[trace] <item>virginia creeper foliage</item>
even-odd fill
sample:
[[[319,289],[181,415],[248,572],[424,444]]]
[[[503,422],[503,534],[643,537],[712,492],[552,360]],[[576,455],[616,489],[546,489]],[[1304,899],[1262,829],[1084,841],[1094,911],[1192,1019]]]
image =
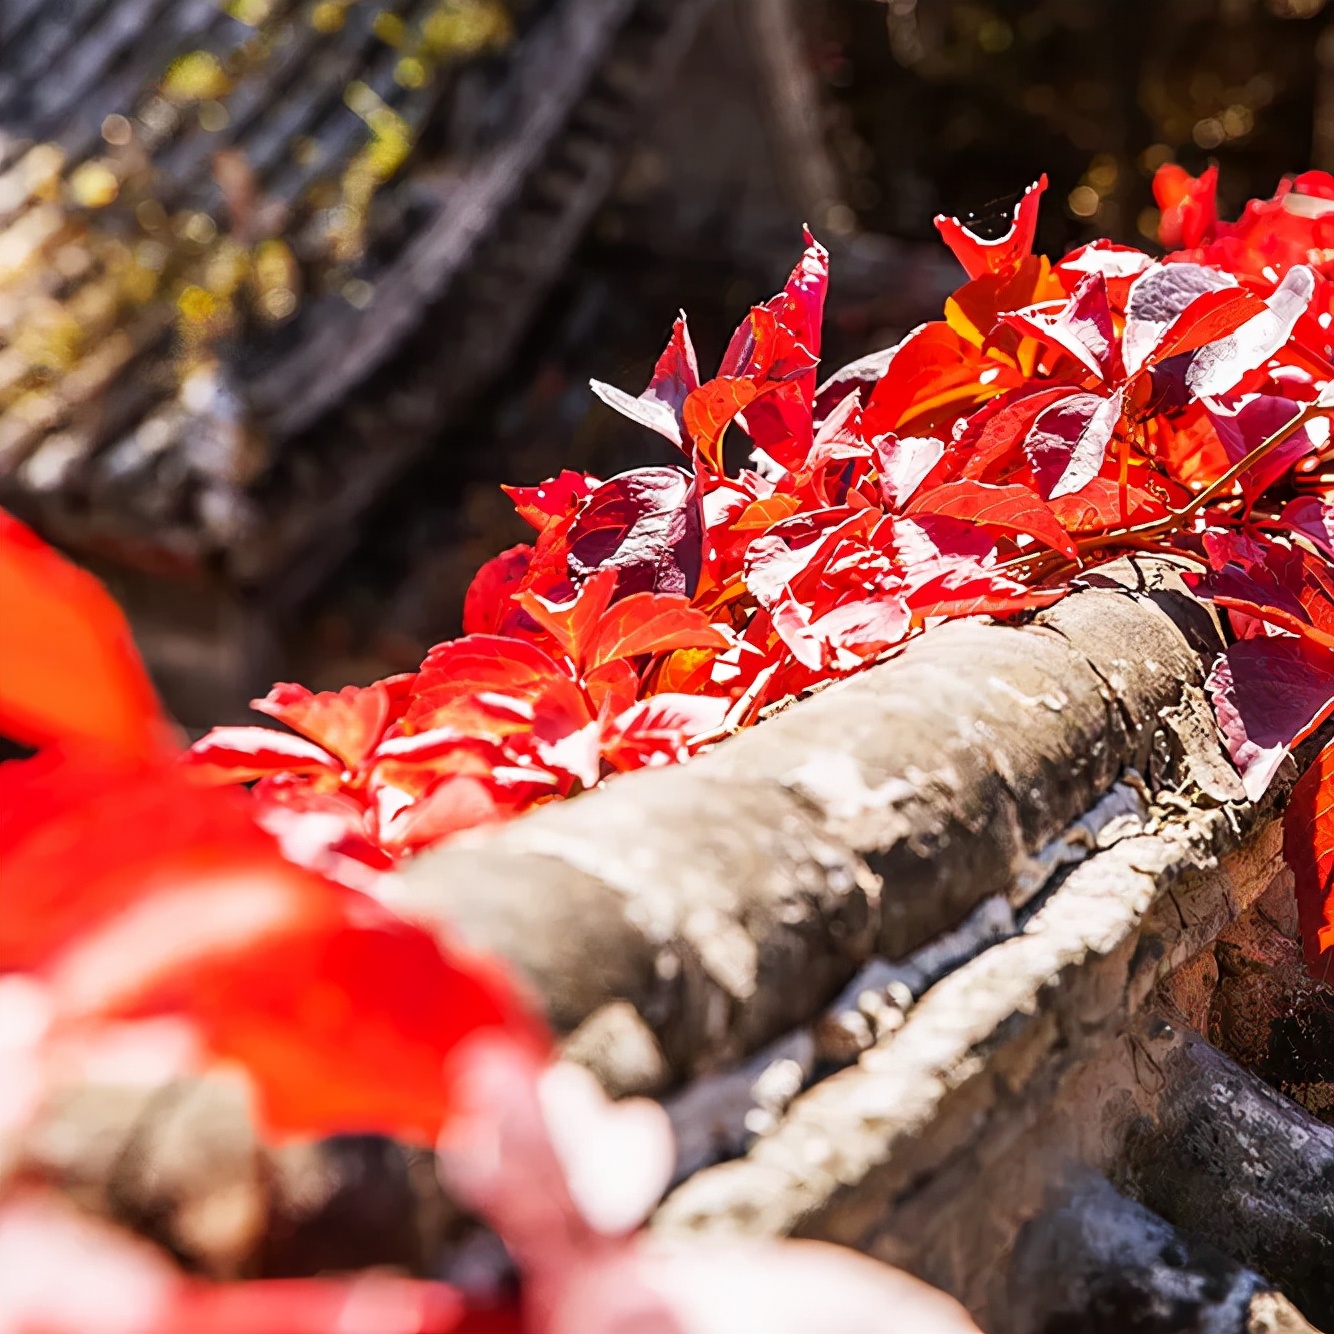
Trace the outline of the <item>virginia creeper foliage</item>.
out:
[[[638,468],[605,481],[569,470],[538,486],[505,488],[536,538],[487,562],[467,592],[463,638],[433,648],[417,673],[331,695],[283,684],[254,706],[293,729],[219,728],[192,748],[189,765],[204,782],[252,782],[264,824],[280,833],[322,816],[326,840],[296,839],[324,870],[365,875],[453,834],[589,788],[615,772],[677,761],[762,715],[764,709],[894,652],[906,639],[947,617],[1018,614],[1057,601],[1080,571],[1130,550],[1171,552],[1195,562],[1194,588],[1225,610],[1234,641],[1209,678],[1220,727],[1250,796],[1259,798],[1288,751],[1334,712],[1334,474],[1328,419],[1334,397],[1334,176],[1308,171],[1228,224],[1217,219],[1214,169],[1196,180],[1170,165],[1156,177],[1165,257],[1098,240],[1056,261],[1031,253],[1045,177],[1022,195],[1007,235],[983,242],[955,218],[937,224],[968,277],[937,320],[914,329],[898,346],[817,380],[828,255],[812,238],[782,292],[747,315],[711,378],[703,379],[683,315],[642,394],[594,383],[604,402],[679,448],[680,466]],[[1308,920],[1330,896],[1328,858],[1295,858]],[[730,441],[749,452],[747,466],[730,466]],[[1313,966],[1329,945],[1307,933]]]
[[[1165,258],[1099,240],[1055,261],[1030,253],[1044,180],[1024,193],[1007,236],[982,242],[956,219],[938,223],[967,276],[939,319],[820,382],[818,368],[828,255],[812,238],[783,291],[748,315],[705,380],[682,317],[643,394],[594,385],[607,404],[673,443],[682,461],[601,480],[574,472],[508,493],[536,536],[485,564],[467,593],[463,637],[434,647],[416,672],[328,694],[280,683],[254,707],[285,728],[220,727],[182,753],[109,596],[13,520],[0,516],[0,734],[37,752],[0,768],[0,1331],[333,1331],[354,1318],[400,1334],[455,1330],[598,1334],[635,1326],[720,1334],[748,1319],[768,1329],[971,1330],[961,1311],[899,1275],[825,1247],[663,1250],[634,1235],[671,1174],[671,1137],[655,1104],[608,1104],[578,1071],[546,1067],[547,1035],[500,970],[397,918],[369,892],[398,861],[451,836],[595,786],[617,772],[682,761],[783,702],[895,652],[909,638],[949,617],[1022,615],[1062,598],[1081,571],[1131,550],[1175,554],[1230,632],[1208,680],[1220,731],[1250,797],[1262,796],[1287,755],[1334,714],[1334,176],[1307,172],[1230,224],[1218,220],[1213,180],[1166,167],[1157,179]],[[12,1146],[52,1092],[127,1058],[160,1081],[225,1062],[247,1076],[268,1134],[374,1131],[437,1145],[450,1188],[502,1234],[523,1276],[523,1310],[477,1311],[448,1286],[379,1278],[210,1286],[13,1176]],[[1326,974],[1334,957],[1334,743],[1295,785],[1284,828],[1309,961]]]

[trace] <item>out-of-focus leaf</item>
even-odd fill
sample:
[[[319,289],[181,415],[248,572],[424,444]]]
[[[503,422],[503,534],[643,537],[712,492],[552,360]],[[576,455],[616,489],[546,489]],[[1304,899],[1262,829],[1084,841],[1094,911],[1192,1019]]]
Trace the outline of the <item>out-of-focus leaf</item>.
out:
[[[0,510],[0,734],[29,745],[82,740],[131,756],[162,754],[170,747],[171,737],[120,610],[99,582],[64,559],[8,514]]]

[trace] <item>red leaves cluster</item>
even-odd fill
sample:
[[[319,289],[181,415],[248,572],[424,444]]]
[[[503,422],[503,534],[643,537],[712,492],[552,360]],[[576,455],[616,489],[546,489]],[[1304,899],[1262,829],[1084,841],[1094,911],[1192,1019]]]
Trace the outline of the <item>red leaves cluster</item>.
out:
[[[1196,181],[1170,166],[1156,180],[1165,244],[1186,246],[1162,260],[1100,240],[1054,262],[1030,252],[1045,179],[1021,197],[1008,235],[984,242],[953,218],[937,224],[968,276],[939,319],[816,385],[827,255],[812,239],[782,292],[747,315],[711,379],[703,380],[683,315],[639,398],[595,382],[600,399],[682,450],[682,467],[638,468],[604,482],[570,471],[537,487],[506,488],[537,538],[486,563],[468,591],[463,638],[434,648],[416,675],[312,700],[290,685],[256,704],[312,743],[255,728],[220,728],[191,751],[197,776],[256,783],[265,822],[280,832],[295,819],[325,870],[380,866],[450,834],[583,789],[616,771],[680,759],[779,701],[877,658],[942,617],[1013,614],[1053,602],[1078,569],[1132,547],[1205,551],[1200,590],[1228,608],[1238,639],[1212,676],[1222,730],[1254,796],[1286,753],[1330,713],[1325,602],[1334,543],[1325,388],[1334,378],[1334,178],[1307,172],[1230,224],[1218,220],[1212,171]],[[723,468],[728,431],[749,447],[750,467]],[[309,837],[306,815],[321,815],[329,838]],[[328,727],[356,736],[340,751]]]
[[[1252,794],[1262,790],[1284,755],[1330,712],[1325,607],[1334,548],[1326,390],[1334,376],[1334,178],[1307,172],[1231,224],[1218,221],[1212,172],[1197,181],[1168,166],[1156,180],[1166,244],[1188,247],[1161,258],[1099,240],[1054,262],[1030,252],[1044,178],[1022,196],[1007,235],[984,242],[953,218],[937,225],[968,275],[939,320],[816,384],[828,255],[812,239],[783,291],[742,321],[712,378],[704,379],[682,315],[642,395],[594,383],[602,400],[681,449],[682,466],[637,469],[605,481],[569,471],[537,487],[506,488],[538,536],[485,565],[468,591],[464,639],[435,647],[416,676],[320,700],[320,717],[362,718],[376,739],[344,755],[283,704],[296,686],[257,704],[317,745],[252,729],[219,729],[192,751],[199,775],[251,781],[275,828],[280,808],[342,816],[335,853],[375,865],[467,828],[588,787],[614,771],[681,759],[775,703],[878,658],[941,617],[1012,614],[1051,603],[1078,569],[1132,547],[1204,553],[1200,590],[1228,607],[1238,640],[1213,673],[1221,726]],[[749,467],[724,468],[728,432],[749,448]],[[1251,680],[1283,683],[1259,699]]]
[[[255,727],[217,728],[190,750],[187,763],[194,778],[207,783],[254,781],[263,822],[295,849],[318,818],[322,834],[304,842],[306,858],[331,875],[386,868],[396,858],[456,833],[595,785],[605,773],[684,759],[693,737],[721,723],[726,702],[665,691],[640,699],[643,664],[676,651],[707,652],[727,647],[728,640],[683,595],[645,591],[620,595],[629,568],[606,563],[575,586],[567,576],[545,596],[525,578],[534,564],[528,552],[508,552],[482,570],[474,589],[502,585],[506,595],[484,604],[474,595],[469,620],[489,627],[433,648],[417,673],[315,696],[301,686],[282,684],[253,706],[289,726],[296,735]]]
[[[119,614],[101,588],[0,515],[0,733],[39,751],[0,767],[0,1028],[0,1138],[16,1133],[49,1090],[123,1051],[166,1078],[212,1054],[247,1070],[271,1127],[303,1135],[357,1128],[429,1140],[443,1127],[453,1183],[503,1233],[531,1281],[529,1329],[612,1329],[621,1303],[674,1319],[709,1277],[705,1258],[657,1257],[626,1239],[662,1184],[665,1132],[644,1113],[575,1099],[559,1124],[535,1073],[544,1038],[504,979],[395,917],[364,890],[400,858],[460,832],[584,790],[619,771],[679,761],[778,702],[878,659],[941,618],[1022,613],[1061,598],[1072,573],[1128,549],[1171,550],[1196,561],[1195,590],[1219,606],[1232,634],[1209,679],[1221,731],[1252,798],[1262,793],[1286,755],[1334,714],[1334,467],[1327,416],[1334,411],[1334,178],[1308,172],[1230,224],[1218,221],[1212,181],[1166,169],[1157,180],[1167,258],[1097,241],[1054,263],[1030,252],[1043,181],[1024,194],[1006,237],[982,242],[954,219],[938,225],[968,275],[939,321],[817,383],[827,256],[812,240],[782,293],[749,313],[705,381],[682,317],[643,395],[595,385],[603,400],[680,448],[680,466],[637,469],[605,481],[574,472],[509,493],[537,536],[486,564],[468,592],[463,638],[434,647],[417,672],[332,694],[281,684],[255,707],[288,729],[218,728],[179,759]],[[209,1290],[14,1193],[0,1201],[0,1323],[64,1331],[96,1324],[34,1260],[70,1244],[107,1261],[97,1306],[133,1312],[124,1329],[344,1328],[352,1307],[384,1329],[519,1328],[512,1313],[470,1322],[457,1295],[437,1286],[311,1284]],[[1334,747],[1328,747],[1294,789],[1284,831],[1312,967],[1334,961]],[[590,1173],[557,1159],[614,1146],[630,1118],[633,1171]],[[765,1276],[774,1329],[796,1327],[787,1286]],[[858,1311],[887,1309],[883,1276],[866,1279]],[[726,468],[728,435],[749,447],[749,467]],[[761,1273],[755,1256],[736,1258],[733,1278]],[[251,797],[211,788],[253,783]]]
[[[189,783],[116,609],[104,591],[4,515],[0,554],[6,605],[42,599],[47,616],[8,623],[12,650],[0,664],[0,716],[50,719],[25,735],[40,747],[34,757],[0,764],[0,859],[4,868],[0,926],[0,975],[23,974],[39,985],[53,1035],[95,1045],[111,1029],[170,1017],[188,1026],[187,1056],[194,1047],[243,1062],[255,1081],[267,1123],[285,1133],[329,1133],[355,1126],[430,1142],[450,1110],[442,1067],[451,1049],[478,1027],[498,1027],[539,1048],[544,1040],[507,982],[485,963],[451,957],[428,934],[406,925],[363,894],[294,866],[255,820],[255,805],[234,792],[206,790]],[[324,747],[271,731],[273,750],[286,764],[359,763],[393,712],[393,690],[384,683],[355,695],[355,710],[299,690],[273,692],[269,706],[319,739]],[[116,726],[94,729],[76,706],[67,727],[60,720],[59,691],[83,688],[105,705]],[[48,656],[65,658],[64,672],[43,685],[32,669]],[[108,670],[108,654],[126,648]]]

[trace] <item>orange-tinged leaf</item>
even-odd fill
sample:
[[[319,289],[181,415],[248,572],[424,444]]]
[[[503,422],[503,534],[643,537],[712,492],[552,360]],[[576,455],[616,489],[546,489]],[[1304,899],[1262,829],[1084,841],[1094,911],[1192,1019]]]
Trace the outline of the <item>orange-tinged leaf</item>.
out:
[[[579,502],[593,491],[599,483],[597,478],[567,468],[554,478],[534,486],[501,486],[502,490],[512,499],[519,514],[539,532],[543,531],[552,520],[566,516],[576,508]]]
[[[532,545],[519,544],[500,553],[482,565],[470,583],[465,596],[462,615],[463,634],[510,634],[521,621],[522,614],[513,596],[522,586],[532,566],[535,554]]]
[[[1050,265],[1046,257],[1028,256],[1013,272],[1001,273],[986,272],[958,288],[945,303],[945,318],[951,329],[980,349],[996,324],[1000,315],[1061,294],[1059,285],[1049,292]]]
[[[1148,492],[1134,486],[1121,487],[1112,478],[1095,477],[1077,492],[1052,499],[1049,503],[1064,528],[1071,533],[1091,533],[1158,519],[1166,514],[1166,508]]]
[[[684,404],[683,417],[687,433],[699,454],[713,472],[722,474],[722,440],[728,426],[761,393],[760,386],[750,379],[735,377],[719,377],[705,383],[688,396]]]
[[[194,787],[175,765],[98,762],[52,749],[30,760],[0,766],[4,911],[0,915],[0,970],[40,971],[62,1024],[175,1016],[186,1019],[214,1054],[242,1062],[256,1085],[265,1118],[275,1130],[308,1136],[353,1131],[393,1134],[430,1144],[450,1111],[449,1091],[441,1075],[446,1055],[477,1027],[501,1027],[526,1044],[541,1039],[516,994],[491,965],[454,957],[423,931],[396,918],[374,900],[310,874],[282,858],[272,840],[253,823],[251,802],[238,793]]]
[[[208,785],[246,783],[277,773],[304,775],[325,774],[335,780],[342,767],[340,761],[321,747],[304,738],[263,727],[238,726],[215,728],[192,745],[181,760],[193,781]]]
[[[584,676],[584,684],[589,696],[600,715],[615,716],[631,706],[636,700],[639,688],[639,674],[631,663],[622,657],[590,669]]]
[[[276,683],[265,698],[251,701],[251,707],[283,723],[337,757],[349,769],[356,769],[374,749],[395,712],[395,701],[386,683],[377,682],[367,687],[348,686],[337,692],[313,693],[305,687],[290,683]]]
[[[915,498],[907,508],[908,515],[937,514],[970,521],[984,527],[996,528],[1012,536],[1027,535],[1072,559],[1076,556],[1076,548],[1049,505],[1024,485],[994,485],[973,481],[959,480],[938,487]]]
[[[1294,787],[1284,819],[1284,857],[1294,874],[1301,930],[1306,959],[1313,975],[1326,980],[1334,976],[1334,743],[1325,746],[1315,762]]]
[[[655,680],[655,691],[666,693],[702,693],[709,682],[716,651],[708,649],[681,649],[672,652],[664,660]],[[744,592],[744,585],[740,585],[740,591]]]
[[[529,589],[522,592],[516,597],[519,604],[556,642],[564,654],[578,667],[583,666],[600,620],[610,604],[617,584],[617,571],[611,567],[597,571],[582,584],[572,599],[563,603],[551,603]]]
[[[1174,163],[1165,163],[1157,170],[1152,183],[1153,194],[1161,212],[1158,240],[1167,249],[1182,247],[1192,249],[1211,239],[1217,223],[1216,192],[1218,173],[1217,165],[1212,165],[1198,178],[1192,178],[1186,170]]]
[[[709,621],[703,612],[676,595],[640,593],[623,599],[612,607],[599,625],[588,659],[592,666],[597,667],[616,659],[694,648],[726,649],[728,641]]]
[[[563,718],[572,731],[592,720],[588,701],[576,682],[541,648],[525,641],[486,635],[473,635],[436,646],[427,656],[418,675],[415,697],[404,718],[405,730],[418,731],[446,727],[467,735],[501,737],[530,729],[535,712],[540,708],[552,717]]]
[[[0,734],[36,747],[60,740],[92,742],[129,757],[162,754],[170,748],[170,735],[122,614],[98,580],[68,562],[7,513],[0,511]]]

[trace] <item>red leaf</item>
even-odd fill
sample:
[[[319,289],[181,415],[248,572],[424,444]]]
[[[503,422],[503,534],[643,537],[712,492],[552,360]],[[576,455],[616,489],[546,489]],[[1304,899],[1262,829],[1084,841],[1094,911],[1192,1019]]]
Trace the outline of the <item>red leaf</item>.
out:
[[[238,794],[192,787],[176,768],[92,765],[53,753],[0,767],[0,803],[8,814],[0,840],[7,908],[0,918],[0,969],[42,970],[65,1022],[177,1015],[189,1020],[214,1054],[241,1062],[255,1081],[267,1122],[278,1131],[306,1135],[354,1131],[388,1133],[432,1143],[451,1107],[441,1068],[452,1047],[477,1027],[504,1027],[525,1042],[536,1032],[506,984],[486,967],[447,957],[428,935],[396,919],[372,900],[319,879],[286,862],[250,819],[250,802]]]
[[[1227,747],[1242,776],[1248,798],[1258,802],[1287,753],[1334,711],[1334,655],[1319,656],[1292,639],[1264,637],[1235,642],[1215,664],[1207,683]]]
[[[1152,184],[1153,192],[1161,212],[1159,227],[1159,241],[1167,250],[1182,247],[1192,249],[1213,238],[1217,221],[1216,202],[1217,165],[1212,165],[1198,178],[1193,178],[1176,163],[1167,163],[1158,168]]]
[[[895,437],[878,441],[874,450],[881,492],[892,513],[901,511],[944,455],[945,446],[943,441],[930,437]]]
[[[397,711],[386,683],[378,682],[368,687],[347,686],[340,691],[313,694],[304,686],[288,683],[275,684],[265,698],[251,701],[251,707],[285,724],[339,758],[349,770],[358,767],[375,747]]]
[[[592,720],[588,702],[576,682],[542,649],[525,641],[476,634],[434,647],[425,659],[417,679],[416,695],[404,719],[405,729],[415,732],[447,727],[463,735],[498,738],[530,730],[539,709],[558,730],[573,731]]]
[[[786,596],[791,585],[808,570],[821,570],[838,543],[854,536],[864,536],[874,522],[874,516],[866,511],[854,511],[846,506],[794,516],[775,524],[762,536],[751,541],[745,553],[744,576],[746,586],[761,606],[772,611]]]
[[[614,605],[602,619],[591,642],[587,660],[592,667],[599,667],[614,660],[690,648],[726,649],[729,645],[726,638],[710,624],[705,614],[682,598],[671,595],[640,593],[625,598]]]
[[[1193,351],[1231,335],[1250,319],[1264,312],[1266,306],[1263,300],[1247,289],[1236,287],[1221,287],[1203,293],[1189,304],[1158,339],[1148,358],[1148,364],[1155,364],[1174,356]]]
[[[1107,449],[1121,417],[1122,394],[1119,390],[1109,398],[1087,393],[1072,394],[1050,405],[1035,420],[1024,442],[1024,449],[1042,497],[1050,501],[1080,491],[1094,479],[1103,467]]]
[[[1334,559],[1334,501],[1321,499],[1317,497],[1304,497],[1291,501],[1284,509],[1280,517],[1281,522],[1307,538],[1332,559]]]
[[[1062,598],[1068,590],[1064,588],[1032,589],[997,572],[971,562],[960,560],[947,565],[934,577],[915,583],[908,597],[908,604],[915,618],[919,620],[936,617],[958,618],[982,615],[1002,617],[1051,605]]]
[[[4,511],[0,511],[0,733],[25,744],[41,745],[60,740],[93,742],[129,756],[161,755],[169,749],[170,735],[122,614],[100,583],[64,559]]]
[[[1126,322],[1122,340],[1122,354],[1126,370],[1133,374],[1146,364],[1165,335],[1194,303],[1214,291],[1234,292],[1238,290],[1236,280],[1229,274],[1201,264],[1183,263],[1155,264],[1132,283],[1127,299]]]
[[[519,514],[540,533],[551,520],[567,514],[599,485],[598,480],[592,476],[571,470],[564,470],[559,475],[536,486],[504,486],[500,487],[513,501]]]
[[[940,215],[935,218],[935,227],[972,280],[986,273],[1005,273],[1017,267],[1030,254],[1035,234],[1041,194],[1048,187],[1045,173],[1037,182],[1027,188],[1014,210],[1012,225],[1006,235],[994,240],[983,240],[968,230],[959,219]]]
[[[581,586],[572,600],[554,605],[529,590],[520,594],[518,601],[523,608],[540,627],[553,637],[563,653],[580,669],[584,666],[600,620],[611,603],[617,580],[617,571],[612,568],[604,568],[591,575]]]
[[[933,514],[947,516],[998,529],[1013,536],[1026,535],[1071,558],[1076,558],[1076,550],[1069,536],[1060,525],[1051,507],[1023,485],[997,485],[958,479],[919,496],[908,506],[907,515]]]
[[[1200,349],[1193,357],[1185,378],[1187,387],[1198,397],[1210,397],[1233,390],[1245,374],[1262,366],[1286,344],[1298,320],[1308,307],[1314,294],[1317,280],[1311,268],[1298,264],[1287,272],[1276,290],[1265,302],[1266,309],[1245,322],[1230,336]]]
[[[1122,370],[1106,283],[1101,273],[1091,273],[1084,278],[1064,306],[1055,312],[1036,307],[1003,314],[1000,319],[1020,332],[1060,348],[1100,379],[1111,380],[1119,377]]]
[[[1301,404],[1276,394],[1247,394],[1214,400],[1205,410],[1229,462],[1238,463],[1258,445],[1294,419],[1302,409]],[[1244,500],[1248,507],[1292,469],[1298,460],[1316,450],[1318,446],[1313,428],[1319,429],[1322,439],[1328,436],[1328,426],[1316,420],[1297,431],[1264,458],[1246,470],[1237,481]]]
[[[1085,534],[1158,519],[1167,513],[1166,507],[1148,492],[1131,485],[1123,490],[1114,479],[1096,476],[1077,492],[1053,499],[1050,504],[1060,523],[1068,532]]]
[[[639,674],[631,663],[623,659],[614,659],[584,673],[584,686],[600,716],[615,716],[634,704],[639,690]]]
[[[992,480],[987,475],[1003,471],[1021,458],[1020,451],[1032,425],[1046,408],[1070,395],[1074,387],[1064,384],[1034,389],[1030,383],[1020,388],[996,397],[974,413],[958,443],[953,449],[965,457],[962,476],[975,480]]]
[[[904,598],[896,593],[887,593],[879,597],[848,602],[813,618],[805,606],[790,598],[782,600],[772,611],[774,628],[798,662],[812,670],[839,673],[850,671],[905,638],[911,626],[911,616]]]
[[[636,399],[614,386],[595,380],[590,381],[594,393],[612,408],[663,436],[679,447],[685,448],[686,440],[683,410],[686,399],[700,384],[696,356],[689,334],[685,316],[683,312],[675,322],[668,344],[658,361],[648,388]]]
[[[463,604],[462,625],[465,634],[514,634],[524,621],[523,612],[512,599],[529,573],[535,552],[531,545],[519,544],[506,550],[482,565],[468,587]]]
[[[1334,649],[1334,574],[1322,559],[1298,547],[1291,548],[1272,542],[1260,544],[1251,539],[1242,539],[1261,559],[1236,550],[1236,541],[1223,551],[1218,567],[1203,575],[1188,575],[1187,582],[1199,596],[1209,598],[1224,606],[1276,626],[1326,651]],[[1207,547],[1212,536],[1206,535]]]
[[[1067,291],[1073,290],[1084,274],[1097,273],[1102,275],[1107,284],[1109,296],[1114,307],[1119,311],[1124,310],[1130,284],[1154,263],[1147,254],[1132,247],[1122,246],[1100,238],[1063,256],[1053,270]]]
[[[335,779],[343,767],[338,759],[311,741],[266,727],[240,726],[215,728],[191,746],[182,759],[193,780],[210,785],[245,783],[273,774],[325,774]]]
[[[401,856],[440,843],[457,834],[503,821],[529,805],[536,795],[554,795],[554,785],[532,785],[520,792],[493,782],[491,765],[485,774],[448,774],[423,797],[380,821],[378,835],[380,844],[393,855]]]
[[[722,376],[709,381],[691,394],[685,402],[684,419],[686,431],[699,455],[714,473],[723,474],[722,438],[731,422],[754,401],[761,391],[760,385],[750,379]]]
[[[683,762],[690,754],[692,740],[719,727],[727,713],[730,700],[708,696],[661,693],[633,705],[618,715],[605,731],[602,746],[603,757],[619,772],[662,764]]]
[[[1328,981],[1334,974],[1334,743],[1325,746],[1310,769],[1301,778],[1292,791],[1284,819],[1284,858],[1294,874],[1297,904],[1305,955],[1313,977]]]
[[[868,438],[899,431],[908,422],[942,404],[973,401],[989,395],[979,387],[978,375],[983,363],[976,348],[943,322],[935,322],[917,328],[898,346],[883,378],[877,383],[863,412],[863,426]]]
[[[819,359],[822,315],[828,278],[828,252],[806,232],[806,248],[781,293],[753,309],[733,334],[719,366],[719,378],[749,378],[759,387],[767,383],[802,379],[807,407],[814,398],[814,371]]]

